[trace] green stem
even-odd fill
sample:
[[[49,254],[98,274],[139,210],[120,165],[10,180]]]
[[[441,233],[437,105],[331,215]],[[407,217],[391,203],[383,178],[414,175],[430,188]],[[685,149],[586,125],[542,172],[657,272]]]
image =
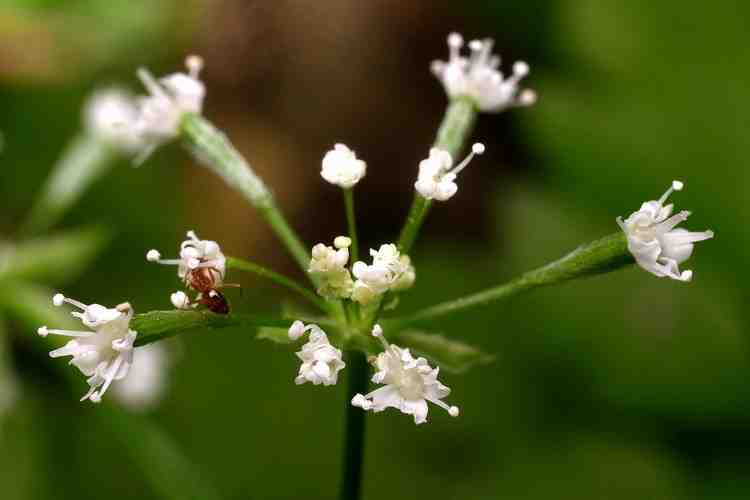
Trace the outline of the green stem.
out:
[[[350,255],[350,261],[355,262],[359,260],[359,252],[354,205],[353,188],[343,189],[343,190],[348,230],[349,236],[351,240]]]
[[[153,311],[135,315],[130,323],[130,328],[138,333],[135,343],[136,346],[141,346],[179,334],[189,330],[235,327],[259,328],[264,327],[289,328],[294,320],[289,319],[262,317],[251,315],[235,314],[223,315],[200,311]]]
[[[400,329],[416,323],[433,319],[510,297],[531,289],[560,283],[577,278],[610,272],[633,263],[634,260],[627,247],[627,240],[624,234],[620,232],[600,239],[580,247],[558,260],[537,269],[528,272],[508,282],[471,295],[432,306],[403,318],[397,318],[388,323],[390,327]]]
[[[472,132],[476,121],[477,109],[473,101],[466,98],[457,98],[450,102],[436,136],[434,147],[447,150],[456,161]],[[432,202],[415,192],[414,199],[405,223],[399,236],[398,247],[402,253],[408,253],[413,245],[426,216],[429,212]]]
[[[27,237],[40,234],[52,227],[83,194],[86,190],[114,164],[117,157],[117,151],[111,146],[91,134],[81,133],[73,139],[53,168],[45,182],[30,213],[21,228],[22,236]]]
[[[306,272],[310,259],[309,251],[302,243],[277,206],[270,191],[224,134],[200,115],[187,112],[182,120],[181,127],[182,136],[196,158],[222,178],[230,186],[237,190],[255,207],[281,240],[300,267]]]
[[[340,495],[340,500],[356,500],[360,498],[361,490],[362,470],[364,451],[364,439],[365,411],[352,405],[351,401],[355,394],[359,393],[363,394],[367,393],[368,375],[368,366],[366,357],[362,352],[350,351],[347,367],[348,384],[346,402],[346,428],[342,474],[342,483]]]
[[[315,293],[299,284],[293,280],[279,273],[252,262],[233,257],[227,257],[226,261],[228,268],[235,269],[255,274],[270,280],[299,294],[325,312],[329,311],[328,303],[318,296]]]

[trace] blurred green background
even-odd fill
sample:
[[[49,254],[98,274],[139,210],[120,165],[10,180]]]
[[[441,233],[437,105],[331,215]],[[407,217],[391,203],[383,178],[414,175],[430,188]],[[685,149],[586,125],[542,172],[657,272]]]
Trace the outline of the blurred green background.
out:
[[[369,163],[368,175],[357,191],[360,228],[369,247],[394,239],[409,204],[418,161],[426,155],[446,102],[441,89],[428,72],[429,61],[446,56],[445,35],[455,29],[470,37],[493,36],[506,64],[523,57],[533,68],[528,83],[541,97],[534,108],[481,118],[475,135],[489,150],[462,175],[459,195],[434,210],[416,249],[417,287],[402,298],[401,312],[486,287],[557,257],[579,244],[616,231],[615,218],[660,195],[673,179],[684,180],[686,189],[674,197],[677,207],[694,211],[688,227],[714,229],[718,238],[700,245],[688,266],[697,272],[691,285],[660,280],[636,268],[545,290],[439,322],[433,329],[480,345],[498,359],[465,375],[443,375],[463,416],[454,420],[435,410],[428,425],[415,427],[410,418],[391,411],[367,417],[364,498],[746,499],[750,494],[750,369],[747,330],[747,172],[750,63],[747,28],[750,3],[727,0],[704,2],[625,0],[435,2],[357,1],[4,0],[0,5],[0,200],[0,235],[11,243],[53,164],[80,127],[81,106],[91,89],[116,82],[138,89],[133,69],[146,64],[158,75],[179,68],[186,52],[205,56],[208,93],[204,114],[225,130],[268,183],[306,242],[328,241],[345,229],[339,193],[318,179],[320,157],[335,142],[345,142]],[[174,145],[163,148],[139,169],[122,162],[92,187],[55,230],[102,225],[112,231],[112,241],[85,271],[17,283],[6,278],[0,285],[0,306],[9,356],[0,376],[15,380],[18,396],[0,420],[0,496],[4,499],[195,498],[335,498],[338,488],[343,425],[344,389],[292,385],[297,366],[291,348],[253,340],[251,332],[223,331],[185,335],[170,347],[178,353],[164,401],[146,414],[133,414],[110,403],[99,407],[76,402],[86,382],[45,352],[60,342],[35,336],[36,326],[48,320],[28,308],[53,288],[87,302],[111,304],[130,299],[138,312],[169,308],[168,294],[179,286],[172,269],[146,265],[144,253],[154,246],[170,256],[188,228],[222,243],[224,250],[299,276],[281,247],[244,202]],[[230,296],[237,310],[278,310],[284,297],[266,283],[232,275],[245,291]]]

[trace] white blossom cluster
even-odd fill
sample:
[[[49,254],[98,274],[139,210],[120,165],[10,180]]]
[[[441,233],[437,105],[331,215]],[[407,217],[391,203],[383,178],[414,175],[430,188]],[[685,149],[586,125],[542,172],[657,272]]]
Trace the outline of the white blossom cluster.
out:
[[[334,239],[334,248],[321,243],[314,246],[308,272],[319,282],[318,293],[325,298],[349,299],[363,305],[369,305],[388,291],[398,292],[411,287],[415,280],[415,270],[408,255],[402,255],[394,244],[384,244],[377,250],[370,250],[372,265],[359,260],[353,264],[350,271],[347,267],[351,240],[347,237],[341,236]]]
[[[187,113],[201,113],[205,94],[205,86],[198,78],[204,62],[197,56],[187,56],[186,61],[187,73],[179,72],[171,74],[157,80],[145,69],[138,69],[138,76],[149,94],[135,97],[124,91],[117,89],[100,90],[94,93],[87,104],[85,114],[85,122],[90,133],[128,154],[136,154],[136,165],[143,161],[160,145],[178,136],[181,119]]]
[[[644,202],[638,211],[631,214],[627,219],[617,218],[617,222],[627,237],[628,248],[638,264],[647,271],[659,277],[668,277],[675,280],[686,282],[691,280],[693,275],[692,269],[680,271],[679,266],[692,255],[695,243],[713,238],[713,231],[691,232],[685,229],[675,227],[689,218],[690,211],[682,211],[673,215],[674,204],[664,204],[674,191],[681,191],[685,185],[676,179],[660,199]]]
[[[459,407],[451,406],[442,401],[452,391],[438,380],[439,368],[432,368],[424,357],[414,357],[409,350],[387,342],[384,338],[382,328],[376,324],[372,331],[372,335],[379,339],[385,348],[375,359],[373,363],[376,371],[372,377],[372,382],[383,386],[365,395],[356,394],[351,401],[352,405],[375,412],[380,412],[390,407],[400,410],[402,413],[412,415],[416,425],[427,422],[428,408],[428,401],[445,410],[453,417],[459,416]]]

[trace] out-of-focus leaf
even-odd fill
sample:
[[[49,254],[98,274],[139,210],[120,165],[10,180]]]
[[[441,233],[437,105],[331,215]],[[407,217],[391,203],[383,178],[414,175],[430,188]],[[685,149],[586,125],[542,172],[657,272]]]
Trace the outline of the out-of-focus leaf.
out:
[[[440,368],[453,373],[462,373],[477,365],[489,364],[495,360],[494,356],[483,352],[477,348],[461,341],[447,338],[442,335],[416,330],[405,330],[391,336],[393,342],[403,347],[407,347],[415,353],[425,356],[435,362]]]
[[[92,227],[71,231],[50,237],[35,239],[17,244],[6,243],[0,253],[0,281],[13,280],[33,281],[48,284],[60,284],[80,276],[93,260],[111,239],[111,233],[102,227]]]
[[[3,286],[0,290],[0,304],[8,315],[19,321],[30,330],[29,335],[36,334],[36,330],[39,326],[48,325],[55,328],[68,329],[81,329],[81,324],[72,318],[67,311],[53,306],[52,301],[53,291],[43,286],[20,282],[3,282]]]
[[[113,430],[125,451],[138,466],[155,491],[161,498],[170,499],[218,500],[220,497],[215,488],[207,482],[198,469],[179,448],[177,444],[162,429],[146,418],[122,412],[109,407],[98,408],[102,421]]]

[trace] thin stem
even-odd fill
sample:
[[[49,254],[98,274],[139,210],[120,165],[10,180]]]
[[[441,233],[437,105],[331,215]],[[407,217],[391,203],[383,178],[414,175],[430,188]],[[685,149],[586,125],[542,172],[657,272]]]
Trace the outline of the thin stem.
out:
[[[418,322],[430,320],[510,297],[531,289],[560,283],[574,279],[612,271],[633,263],[634,259],[627,249],[627,241],[624,233],[616,233],[580,247],[558,260],[537,269],[528,272],[506,283],[457,299],[434,305],[403,318],[397,318],[389,322],[390,327],[400,329]]]
[[[351,262],[355,262],[359,260],[359,252],[354,205],[353,188],[343,189],[343,190],[347,222],[349,237],[351,240],[350,254]]]
[[[136,346],[141,346],[191,330],[234,327],[239,326],[253,328],[269,327],[282,328],[289,328],[294,320],[281,318],[261,317],[255,315],[237,314],[222,315],[204,311],[154,311],[135,315],[130,323],[130,328],[138,333],[135,343]]]
[[[473,130],[477,115],[477,108],[471,100],[464,98],[457,98],[450,102],[440,126],[434,143],[434,147],[448,151],[455,160],[461,152]],[[423,197],[419,193],[415,193],[414,199],[405,223],[400,234],[398,245],[401,252],[408,253],[413,245],[433,202]]]
[[[115,163],[118,155],[114,148],[91,134],[81,133],[73,139],[53,168],[46,180],[27,218],[21,228],[21,234],[26,237],[33,236],[44,232],[58,222],[69,208],[82,196],[85,191]]]
[[[227,257],[226,263],[229,268],[249,272],[268,279],[297,293],[315,305],[323,311],[327,312],[329,308],[327,303],[313,292],[291,279],[279,273],[252,262],[233,257]]]
[[[342,482],[340,500],[356,500],[360,498],[364,449],[365,411],[352,405],[351,401],[356,393],[367,393],[368,375],[368,366],[366,357],[362,352],[350,351],[347,366],[348,383],[346,403],[346,429],[342,473]]]
[[[258,211],[275,232],[302,270],[306,272],[310,258],[309,252],[288,223],[277,206],[270,191],[224,134],[200,115],[187,112],[182,120],[181,127],[182,136],[196,158],[223,179],[227,184],[240,192]]]

